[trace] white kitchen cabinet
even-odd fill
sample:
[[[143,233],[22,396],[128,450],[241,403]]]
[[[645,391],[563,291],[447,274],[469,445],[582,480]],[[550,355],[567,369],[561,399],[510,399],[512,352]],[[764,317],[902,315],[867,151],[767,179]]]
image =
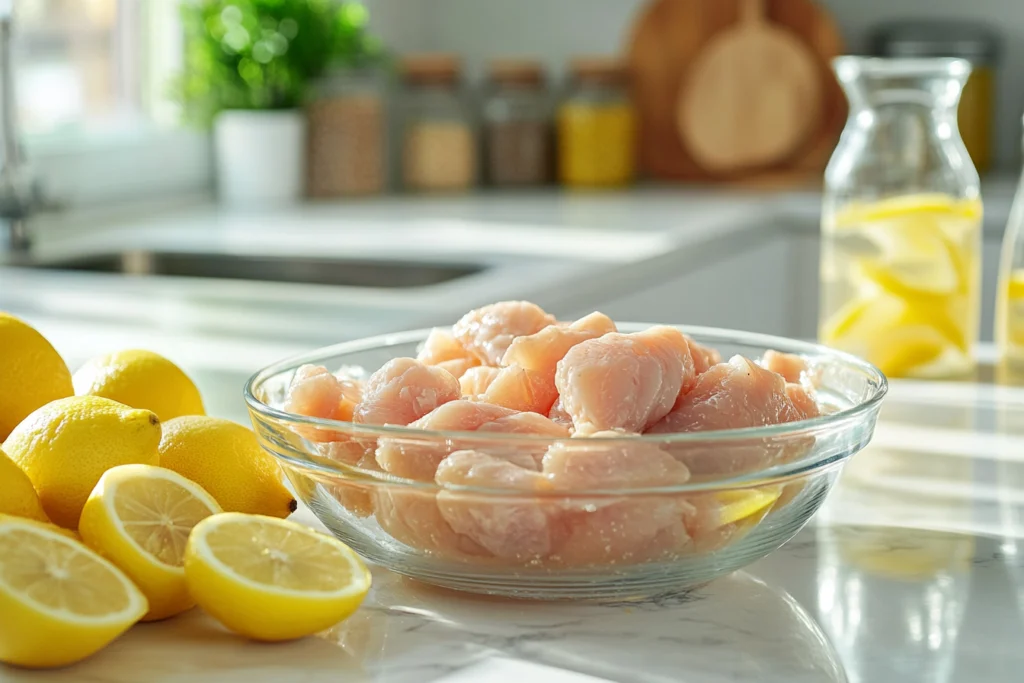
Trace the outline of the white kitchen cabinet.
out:
[[[793,309],[789,293],[789,275],[790,247],[788,239],[775,232],[762,239],[754,239],[740,251],[735,251],[733,240],[729,249],[716,250],[696,264],[679,264],[674,275],[669,272],[659,282],[597,303],[595,307],[616,320],[697,325],[733,328],[772,334],[786,335],[792,326]],[[577,316],[590,311],[574,311]]]

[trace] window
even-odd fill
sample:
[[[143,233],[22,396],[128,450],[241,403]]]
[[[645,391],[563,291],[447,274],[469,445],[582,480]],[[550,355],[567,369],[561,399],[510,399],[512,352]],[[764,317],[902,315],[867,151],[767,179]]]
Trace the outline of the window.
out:
[[[84,203],[205,187],[209,182],[209,150],[205,137],[175,128],[176,108],[170,97],[170,79],[181,63],[182,39],[177,0],[14,0],[13,49],[20,129],[31,161],[38,168],[44,187],[51,187],[65,203]]]

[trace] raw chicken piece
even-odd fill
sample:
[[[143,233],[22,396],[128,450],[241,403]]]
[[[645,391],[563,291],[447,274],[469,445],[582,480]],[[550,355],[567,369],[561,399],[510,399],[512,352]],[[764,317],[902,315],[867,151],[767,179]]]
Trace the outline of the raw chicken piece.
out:
[[[695,374],[699,375],[705,372],[711,367],[722,361],[721,354],[714,348],[703,346],[688,336],[684,335],[692,357],[694,365]]]
[[[799,415],[799,419],[808,419],[819,416],[821,413],[812,393],[801,384],[787,382],[785,389],[786,394],[792,403]]]
[[[350,421],[356,404],[361,400],[362,386],[358,381],[338,378],[324,367],[307,364],[299,367],[295,372],[287,392],[283,407],[285,411],[313,417],[346,421]],[[296,432],[310,440],[323,442],[341,438],[337,432],[306,425],[295,427]]]
[[[452,374],[456,379],[460,379],[467,371],[479,365],[479,362],[474,358],[463,358],[443,361],[433,366],[445,370]]]
[[[577,436],[605,430],[620,429],[631,432],[642,431],[664,417],[673,407],[683,386],[689,383],[694,375],[694,365],[686,337],[674,327],[659,326],[631,334],[610,333],[601,337],[585,341],[573,347],[558,364],[555,381],[563,408],[572,418]]]
[[[685,551],[690,541],[684,522],[686,516],[693,513],[692,508],[681,494],[582,497],[579,493],[561,500],[558,524],[551,523],[565,537],[551,553],[549,562],[562,566],[584,566],[594,564],[630,564]],[[590,438],[561,442],[551,447],[543,459],[543,472],[554,489],[568,491],[630,489],[679,485],[689,481],[689,470],[656,445],[640,441],[632,443],[619,432],[601,432]]]
[[[648,430],[648,434],[706,431],[764,426],[799,420],[804,416],[795,406],[787,393],[785,380],[779,375],[763,368],[738,354],[727,363],[719,364],[699,376],[693,388],[681,397],[671,412]],[[807,450],[815,442],[810,438],[780,438],[754,438],[723,443],[680,443],[672,445],[670,450],[675,457],[685,462],[694,474],[707,475],[733,474],[760,468],[795,457]]]
[[[481,400],[517,410],[548,414],[558,397],[555,379],[557,364],[573,346],[615,330],[614,324],[606,315],[594,313],[568,325],[551,325],[532,335],[516,337],[502,359],[503,368],[500,373],[489,385]]]
[[[535,304],[523,301],[507,301],[493,304],[470,311],[453,326],[453,336],[467,350],[484,364],[497,366],[513,340],[519,336],[533,334],[556,322],[553,316],[548,314]]]
[[[726,363],[718,364],[699,376],[692,390],[681,397],[670,413],[650,428],[649,433],[667,433],[705,431],[770,425],[796,420],[800,417],[786,393],[786,382],[780,375],[761,367],[742,356],[735,355]]]
[[[510,433],[534,435],[554,439],[566,439],[570,437],[569,429],[564,425],[558,424],[546,417],[532,412],[519,412],[481,425],[477,432],[483,435],[494,433]],[[537,471],[541,469],[542,460],[547,450],[547,444],[543,441],[537,444],[517,443],[504,447],[493,443],[483,444],[479,447],[485,448],[493,455],[498,455],[517,466]]]
[[[656,444],[638,440],[635,435],[607,431],[595,433],[589,438],[564,441],[552,445],[543,458],[543,472],[556,490],[582,490],[659,487],[684,484],[691,478],[687,468]]]
[[[397,438],[382,438],[377,449],[376,458],[379,465],[386,471],[397,476],[424,481],[433,481],[438,463],[449,453],[469,446],[442,442],[433,437],[417,438],[414,433],[407,437]],[[515,411],[497,406],[460,399],[446,403],[420,419],[409,424],[409,428],[435,431],[474,431],[486,423],[512,415]]]
[[[515,492],[504,498],[496,494],[478,494],[473,492],[445,490],[437,494],[437,503],[441,514],[455,532],[465,535],[499,558],[527,562],[542,559],[551,551],[552,543],[548,512],[550,504],[539,498],[527,498],[526,493],[550,490],[550,484],[540,472],[522,468],[506,460],[473,450],[459,450],[448,455],[437,468],[436,483],[443,487],[467,487],[497,489],[510,489]]]
[[[404,490],[399,486],[378,486],[373,493],[373,504],[375,517],[381,528],[397,540],[419,551],[423,550],[454,559],[479,558],[491,556],[489,552],[470,538],[454,531],[438,509],[437,494],[431,491]]]
[[[349,440],[327,443],[318,445],[318,456],[314,456],[314,460],[320,458],[331,461],[329,464],[340,462],[360,470],[381,471],[375,460],[375,439],[347,439]],[[335,479],[319,484],[344,507],[350,512],[360,517],[366,517],[373,513],[372,490],[376,484],[365,482],[354,479]]]
[[[518,337],[514,339],[502,359],[502,365],[506,366],[517,365],[528,370],[554,373],[557,364],[572,347],[584,341],[617,331],[614,322],[604,314],[595,312],[576,321],[568,326],[558,325],[551,325],[532,335]]]
[[[484,393],[501,371],[501,369],[491,366],[480,366],[469,368],[459,379],[463,396],[475,397]]]
[[[450,330],[439,328],[433,328],[429,334],[415,358],[427,365],[437,365],[448,361],[467,360],[472,361],[475,366],[480,362],[458,342]]]
[[[797,355],[784,353],[772,350],[769,350],[764,353],[761,364],[765,368],[782,376],[786,382],[793,383],[800,383],[804,372],[808,368],[804,359]]]
[[[396,358],[385,364],[368,379],[364,391],[363,399],[354,410],[353,421],[357,423],[381,425],[386,424],[404,426],[420,418],[444,403],[460,398],[461,394],[458,380],[446,370],[426,365],[419,361],[409,358]]]
[[[558,393],[553,380],[553,374],[528,370],[517,365],[501,368],[499,373],[488,386],[486,391],[479,396],[478,400],[518,411],[533,412],[547,414],[558,397]]]

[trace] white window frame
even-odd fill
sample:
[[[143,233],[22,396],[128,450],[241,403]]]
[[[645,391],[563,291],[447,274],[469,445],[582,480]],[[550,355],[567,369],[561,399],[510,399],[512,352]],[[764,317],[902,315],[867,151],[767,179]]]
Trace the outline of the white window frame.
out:
[[[119,23],[115,38],[120,43],[129,45],[140,40],[140,32],[132,29],[143,24],[147,29],[141,32],[159,43],[142,52],[147,63],[123,65],[119,77],[124,84],[140,78],[142,71],[159,77],[143,83],[142,98],[154,120],[141,123],[136,128],[89,134],[28,135],[23,138],[26,154],[47,198],[68,209],[114,202],[209,195],[213,188],[212,144],[209,133],[176,127],[178,108],[164,97],[168,84],[165,77],[181,67],[183,42],[177,2],[170,0],[128,0],[125,5],[129,20]]]

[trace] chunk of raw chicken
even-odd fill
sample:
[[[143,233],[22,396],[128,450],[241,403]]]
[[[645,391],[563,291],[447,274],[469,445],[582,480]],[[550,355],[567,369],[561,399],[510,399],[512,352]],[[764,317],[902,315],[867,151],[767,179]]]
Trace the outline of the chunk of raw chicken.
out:
[[[469,370],[475,367],[479,366],[479,362],[474,358],[463,358],[443,361],[433,366],[435,367],[446,370],[458,380]]]
[[[438,506],[437,495],[434,491],[405,490],[399,486],[378,486],[373,493],[373,505],[375,517],[381,528],[395,539],[417,550],[422,550],[453,559],[482,558],[491,556],[487,550],[467,536],[456,532],[442,515]]]
[[[761,365],[765,368],[782,376],[786,382],[793,383],[800,383],[803,375],[807,368],[806,361],[801,357],[797,355],[784,353],[772,350],[767,350],[762,357]]]
[[[800,416],[786,392],[786,382],[781,375],[761,367],[743,356],[735,355],[726,363],[718,364],[699,376],[693,388],[681,397],[672,410],[649,429],[649,434],[703,431],[763,426],[798,420]]]
[[[713,366],[722,361],[721,355],[716,349],[701,345],[687,335],[684,335],[693,360],[695,374],[699,375],[705,372]]]
[[[504,367],[489,385],[481,400],[517,410],[548,414],[558,397],[558,391],[555,385],[555,375],[558,363],[572,347],[587,340],[599,337],[616,329],[612,320],[601,313],[593,313],[569,325],[551,325],[532,335],[520,336],[513,340],[502,360]]]
[[[476,366],[468,369],[459,379],[463,396],[475,397],[483,394],[501,371],[501,369],[493,366]]]
[[[550,553],[553,544],[549,513],[550,504],[542,499],[529,497],[529,493],[550,490],[550,484],[540,472],[522,468],[504,459],[474,450],[459,450],[448,455],[437,468],[436,483],[446,489],[462,487],[511,490],[510,495],[503,498],[500,494],[453,490],[443,490],[437,494],[437,503],[441,514],[455,532],[465,535],[497,557],[525,562],[542,559]]]
[[[808,419],[819,416],[821,413],[820,409],[814,398],[813,393],[801,384],[787,382],[785,389],[786,394],[792,403],[799,415],[799,419]]]
[[[607,430],[619,429],[630,432],[640,432],[657,422],[671,411],[683,386],[691,381],[696,372],[686,336],[672,327],[658,326],[641,332],[630,334],[612,333],[585,341],[573,347],[558,364],[555,381],[564,411],[572,417],[576,436]]]
[[[570,492],[561,502],[558,523],[551,528],[559,529],[562,539],[549,557],[551,563],[563,566],[584,566],[594,564],[628,564],[685,552],[690,543],[684,520],[694,512],[684,495],[671,493],[627,496],[604,495],[588,497],[581,491],[594,490],[609,491],[678,485],[688,482],[690,474],[687,468],[655,444],[630,439],[617,432],[601,432],[589,438],[561,442],[551,447],[543,459],[543,473],[554,489]]]
[[[716,365],[698,377],[694,387],[682,396],[670,413],[648,430],[649,434],[705,431],[757,427],[795,421],[803,418],[803,413],[792,403],[785,380],[780,376],[737,354],[729,362]],[[798,456],[814,445],[813,437],[781,437],[738,439],[725,443],[697,442],[673,444],[670,449],[673,455],[685,462],[695,475],[723,475],[755,470]]]
[[[428,365],[437,365],[444,362],[462,360],[473,360],[477,365],[479,362],[473,354],[469,353],[455,337],[450,330],[434,327],[428,335],[418,353],[416,359]]]
[[[493,304],[470,311],[454,325],[452,331],[455,338],[464,348],[480,360],[483,364],[497,366],[514,339],[519,336],[533,334],[556,322],[553,316],[548,314],[535,304],[523,301],[507,301]]]
[[[428,365],[410,358],[396,358],[385,364],[367,380],[364,390],[363,399],[356,407],[353,414],[353,421],[357,423],[380,425],[388,424],[401,426],[408,425],[443,404],[461,397],[461,391],[458,380],[446,370]]]
[[[376,454],[377,462],[386,471],[397,476],[424,481],[433,481],[438,464],[452,451],[486,446],[489,450],[500,448],[499,444],[487,437],[492,433],[527,433],[561,439],[568,435],[564,428],[539,415],[521,414],[501,406],[466,400],[457,400],[445,404],[408,426],[413,429],[436,431],[479,432],[481,437],[440,440],[431,436],[418,437],[414,433],[398,438],[381,438]],[[531,460],[541,456],[546,446],[543,441],[531,448],[531,444],[514,444],[507,446],[508,456],[520,465],[531,465]],[[502,451],[494,450],[493,454],[502,455]]]
[[[320,444],[317,448],[317,454],[313,459],[322,459],[333,461],[328,464],[341,463],[362,470],[381,471],[375,459],[376,439],[347,438],[343,440]],[[356,479],[339,479],[317,483],[350,512],[360,517],[365,517],[373,513],[372,492],[377,484]]]
[[[362,385],[358,381],[338,378],[325,367],[307,364],[299,367],[293,376],[283,404],[284,411],[313,417],[345,421],[352,420],[354,407],[362,398]],[[307,425],[302,425],[295,430],[310,440],[319,441],[329,441],[339,438],[337,432]]]

